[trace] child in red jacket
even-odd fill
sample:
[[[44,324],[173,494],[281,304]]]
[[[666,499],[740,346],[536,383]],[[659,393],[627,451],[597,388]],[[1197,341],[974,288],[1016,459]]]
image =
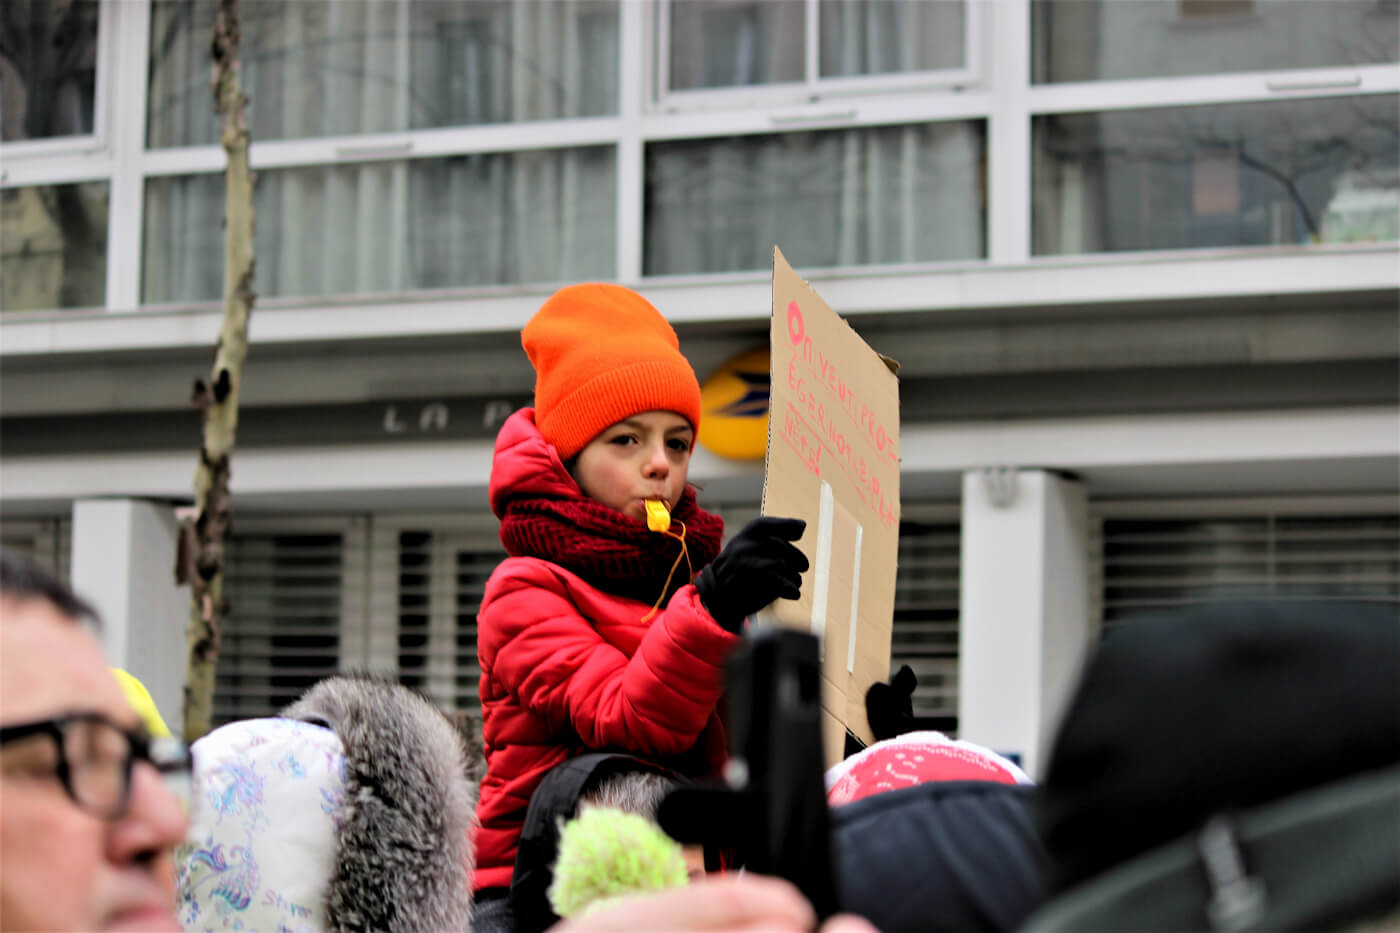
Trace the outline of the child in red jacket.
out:
[[[700,417],[700,389],[671,326],[652,305],[630,288],[597,283],[564,287],[546,302],[522,331],[522,343],[536,371],[535,406],[511,415],[497,437],[489,495],[508,556],[490,577],[477,619],[486,771],[481,787],[476,861],[477,929],[511,927],[506,898],[519,833],[531,795],[546,771],[570,757],[590,750],[624,751],[654,760],[690,776],[714,773],[725,760],[724,740],[715,709],[723,688],[723,666],[747,616],[778,598],[797,598],[807,559],[794,545],[806,526],[798,519],[761,518],[744,528],[721,553],[722,520],[699,508],[687,475]]]

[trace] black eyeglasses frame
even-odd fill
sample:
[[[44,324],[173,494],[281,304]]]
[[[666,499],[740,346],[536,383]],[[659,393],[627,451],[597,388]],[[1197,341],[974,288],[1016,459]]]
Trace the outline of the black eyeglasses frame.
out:
[[[115,723],[105,715],[94,711],[76,711],[46,719],[0,727],[0,748],[34,735],[46,735],[52,740],[57,752],[56,774],[70,799],[80,808],[104,820],[113,821],[121,819],[127,811],[130,798],[133,770],[136,762],[140,761],[150,765],[164,777],[171,775],[188,775],[191,769],[191,754],[183,744],[172,738],[153,738],[141,729],[127,729]],[[81,798],[74,786],[65,735],[69,725],[76,722],[91,722],[105,727],[124,737],[127,742],[127,752],[121,763],[122,790],[118,797],[108,809]]]

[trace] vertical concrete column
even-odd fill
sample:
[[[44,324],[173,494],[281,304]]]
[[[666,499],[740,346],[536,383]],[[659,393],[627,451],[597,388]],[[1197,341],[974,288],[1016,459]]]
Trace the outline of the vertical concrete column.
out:
[[[959,736],[1017,757],[1028,774],[1039,780],[1044,756],[1090,644],[1087,494],[1082,484],[1044,471],[992,468],[964,472],[962,492]]]
[[[103,618],[102,642],[110,664],[126,669],[145,684],[163,718],[177,736],[181,730],[181,706],[185,659],[185,630],[189,598],[187,589],[174,583],[177,526],[172,506],[135,499],[92,499],[73,502],[71,580],[74,590],[97,608]]]

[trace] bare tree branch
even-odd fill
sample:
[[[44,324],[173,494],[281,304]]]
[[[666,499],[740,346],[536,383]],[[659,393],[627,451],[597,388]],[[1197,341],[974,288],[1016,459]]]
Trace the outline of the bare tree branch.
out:
[[[187,556],[179,565],[191,589],[191,614],[188,628],[183,733],[189,743],[210,731],[216,666],[226,603],[223,592],[225,555],[224,547],[231,521],[230,460],[235,444],[239,390],[247,348],[247,325],[255,298],[252,288],[254,264],[252,186],[245,98],[240,83],[239,49],[241,33],[239,0],[221,0],[212,36],[212,87],[221,124],[221,140],[226,156],[225,269],[222,325],[209,380],[195,383],[194,402],[202,414],[203,439],[194,478],[196,518],[181,527],[182,545]]]

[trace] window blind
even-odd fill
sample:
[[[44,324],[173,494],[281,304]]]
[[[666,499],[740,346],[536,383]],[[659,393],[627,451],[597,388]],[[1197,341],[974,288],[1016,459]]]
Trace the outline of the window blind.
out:
[[[301,695],[309,686],[340,669],[343,649],[341,634],[344,549],[344,532],[312,530],[308,531],[236,533],[227,544],[224,591],[229,604],[223,621],[221,649],[217,665],[213,717],[216,726],[233,720],[271,715]]]
[[[7,548],[30,556],[65,582],[71,581],[71,518],[55,518],[41,520],[0,523],[0,544]]]
[[[1101,535],[1101,615],[1109,626],[1141,612],[1225,598],[1259,596],[1296,599],[1346,597],[1400,602],[1400,513],[1376,511],[1362,514],[1228,514],[1187,517],[1117,515],[1103,519]]]

